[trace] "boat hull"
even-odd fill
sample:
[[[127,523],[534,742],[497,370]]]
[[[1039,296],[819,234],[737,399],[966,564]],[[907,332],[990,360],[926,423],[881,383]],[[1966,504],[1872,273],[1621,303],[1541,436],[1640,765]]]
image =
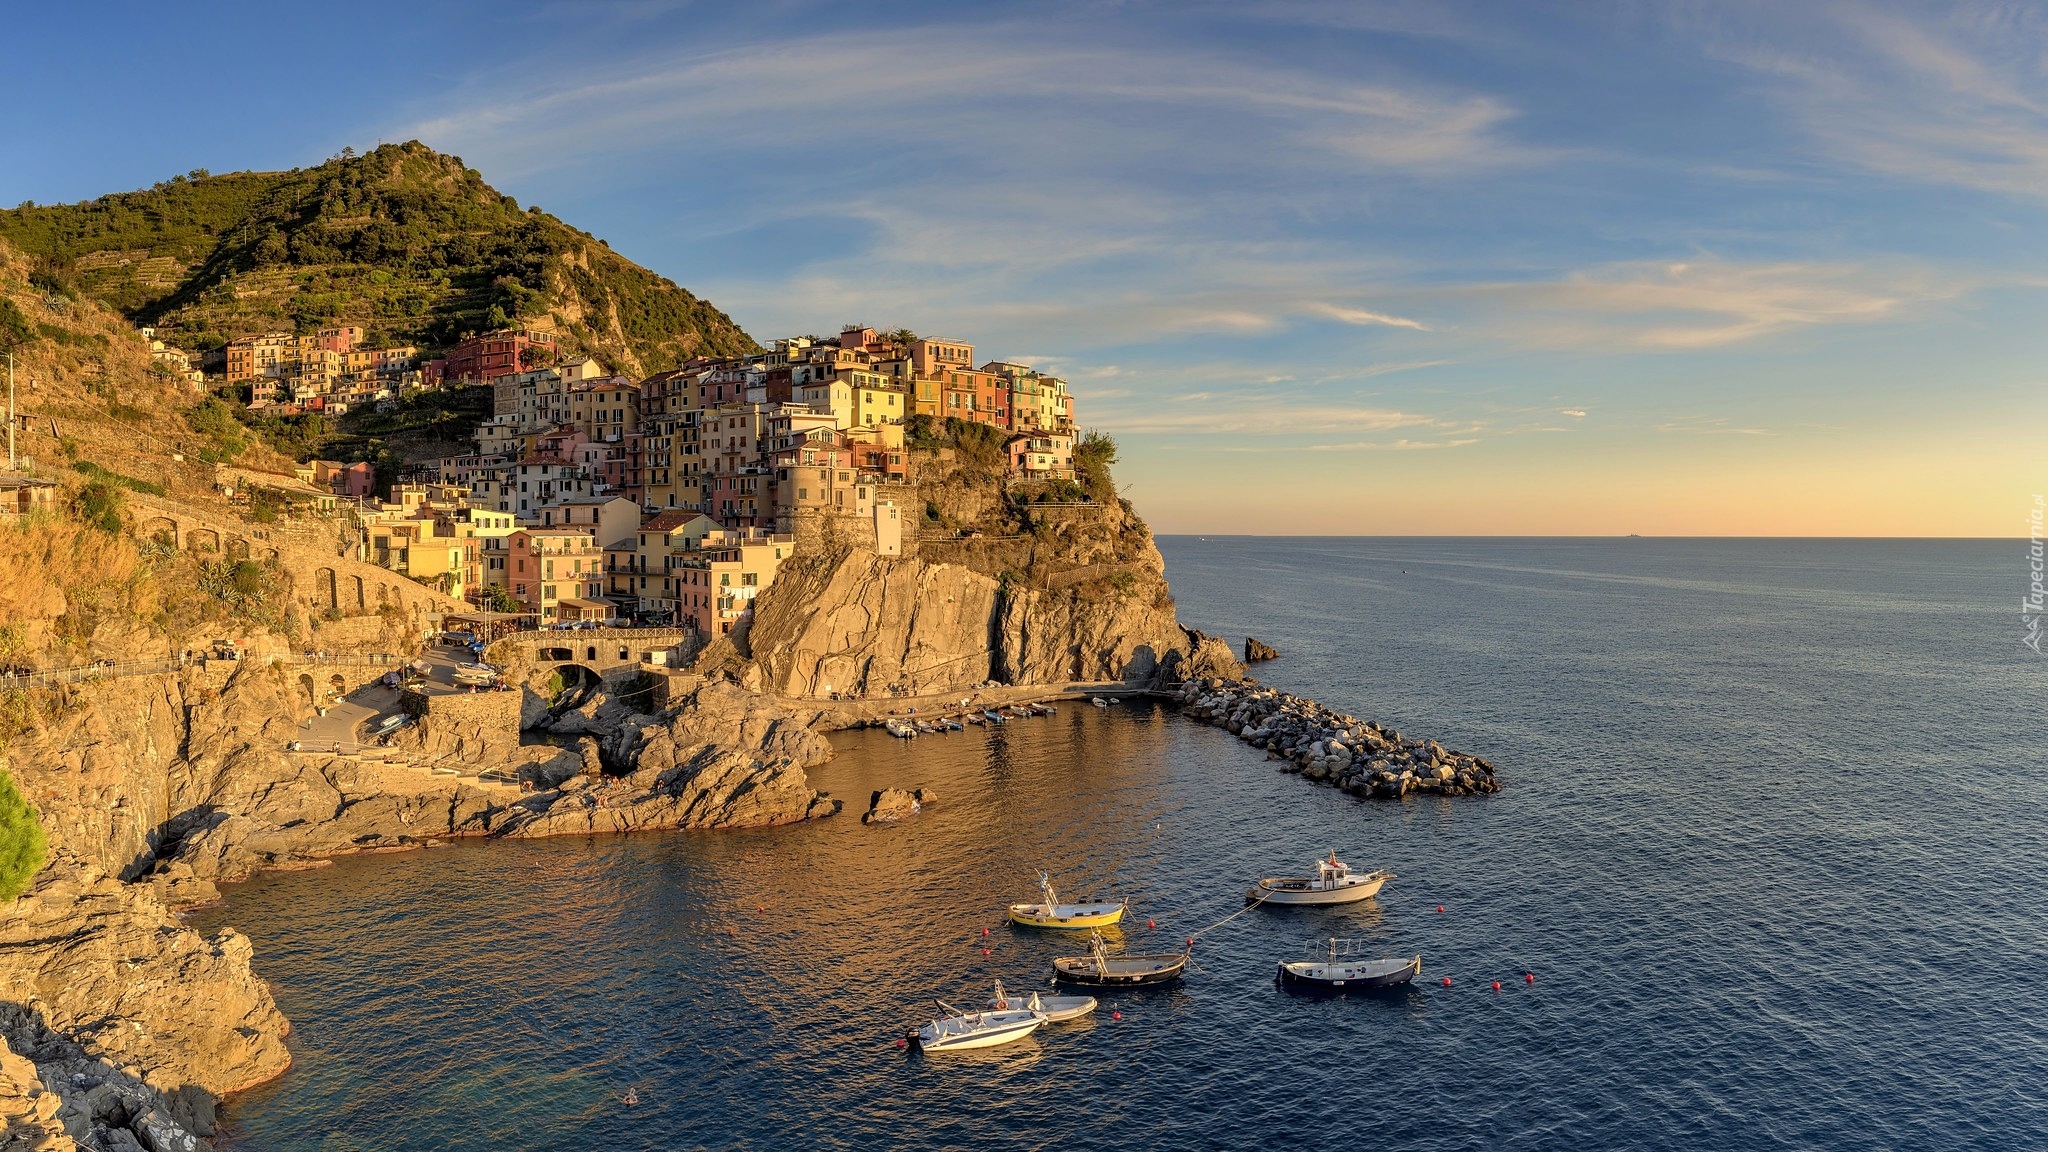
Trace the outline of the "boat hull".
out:
[[[1125,911],[1123,904],[1061,904],[1048,906],[1039,905],[1010,905],[1008,913],[1012,922],[1025,927],[1055,929],[1092,929],[1112,926],[1119,923]]]
[[[1358,882],[1341,884],[1333,887],[1320,887],[1321,881],[1264,879],[1246,892],[1246,902],[1285,906],[1324,906],[1350,903],[1375,897],[1393,876],[1385,873],[1377,873],[1367,877],[1358,878]]]
[[[1172,983],[1181,979],[1189,958],[1184,954],[1118,956],[1110,959],[1106,970],[1099,969],[1093,957],[1063,957],[1054,959],[1055,979],[1061,983],[1101,987],[1139,987]]]
[[[1026,1009],[1041,1012],[1046,1018],[1048,1023],[1059,1023],[1081,1018],[1093,1012],[1098,1005],[1097,999],[1089,996],[1063,996],[1038,994],[1035,998],[1028,994],[1023,997],[1006,1001],[1011,1007],[1022,1006]],[[991,1006],[1000,1009],[1000,1004],[992,1002]]]
[[[1326,964],[1309,962],[1281,963],[1277,968],[1276,981],[1284,987],[1321,991],[1367,990],[1408,984],[1420,973],[1421,962],[1418,956],[1389,971],[1369,965]]]
[[[940,1027],[928,1025],[914,1033],[920,1050],[926,1052],[958,1051],[992,1047],[1023,1039],[1048,1021],[1043,1013],[1012,1011],[988,1014],[984,1017],[965,1018],[983,1021],[1001,1017],[1018,1017],[1013,1020],[997,1020],[993,1023],[979,1023],[970,1028],[955,1028],[964,1018],[952,1018],[939,1023]]]

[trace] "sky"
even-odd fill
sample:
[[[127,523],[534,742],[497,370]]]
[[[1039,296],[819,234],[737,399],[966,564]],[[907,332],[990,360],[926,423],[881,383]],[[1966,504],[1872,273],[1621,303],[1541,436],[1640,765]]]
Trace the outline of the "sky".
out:
[[[1158,531],[1273,534],[2022,536],[2048,464],[2048,7],[2037,4],[1412,2],[711,4],[646,0],[421,4],[37,5],[10,18],[8,121],[0,203],[76,201],[180,173],[310,166],[342,149],[415,138],[462,157],[502,191],[546,209],[721,306],[760,341],[857,322],[974,342],[979,358],[1028,362],[1071,381],[1081,424],[1116,437],[1125,492]]]

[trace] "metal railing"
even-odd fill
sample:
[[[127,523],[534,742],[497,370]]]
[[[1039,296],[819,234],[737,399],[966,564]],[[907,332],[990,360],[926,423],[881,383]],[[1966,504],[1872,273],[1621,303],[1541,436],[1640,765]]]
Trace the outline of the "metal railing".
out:
[[[57,669],[0,671],[0,688],[37,686],[173,673],[192,667],[205,667],[211,664],[270,663],[300,666],[396,667],[409,662],[413,658],[389,653],[366,654],[280,653],[267,658],[255,657],[230,658],[196,654],[189,660],[182,657],[147,661],[103,661]]]

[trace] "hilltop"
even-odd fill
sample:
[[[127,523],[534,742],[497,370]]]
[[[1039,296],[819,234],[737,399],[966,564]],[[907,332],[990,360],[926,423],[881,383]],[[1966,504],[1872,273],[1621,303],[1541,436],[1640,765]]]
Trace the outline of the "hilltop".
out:
[[[137,324],[157,326],[169,342],[195,351],[216,348],[238,335],[269,330],[307,330],[334,324],[361,324],[380,340],[437,350],[471,334],[515,325],[553,328],[565,349],[593,354],[609,367],[635,375],[672,367],[689,356],[744,354],[757,346],[726,314],[669,280],[614,253],[604,241],[498,192],[461,161],[414,141],[284,172],[190,173],[144,189],[68,205],[27,205],[0,212],[0,236],[34,262],[33,280],[39,290],[89,296]]]

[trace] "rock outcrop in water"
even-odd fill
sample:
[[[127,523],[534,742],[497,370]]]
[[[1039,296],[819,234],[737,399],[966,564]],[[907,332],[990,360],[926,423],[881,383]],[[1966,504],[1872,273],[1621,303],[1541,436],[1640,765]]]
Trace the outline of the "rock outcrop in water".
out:
[[[217,1097],[274,1077],[290,1064],[283,1039],[288,1027],[267,986],[251,972],[249,940],[228,928],[209,938],[176,922],[149,884],[122,884],[91,861],[62,849],[0,922],[0,986],[8,990],[0,1009],[0,1036],[14,1055],[33,1063],[44,1092],[56,1095],[60,1103],[30,1101],[42,1121],[56,1120],[71,1138],[99,1147],[196,1148],[196,1138],[211,1137]],[[21,1068],[14,1066],[10,1077],[25,1097]]]
[[[1394,799],[1421,792],[1451,796],[1489,794],[1501,789],[1494,766],[1484,759],[1448,750],[1434,741],[1406,738],[1398,731],[1335,712],[1315,702],[1245,680],[1212,678],[1184,683],[1175,694],[1185,715],[1222,727],[1273,757],[1288,761],[1287,769],[1315,782],[1333,785],[1359,797]]]
[[[1279,652],[1269,645],[1255,638],[1246,637],[1244,644],[1244,663],[1249,664],[1270,661],[1279,657]]]
[[[519,837],[668,828],[765,827],[832,815],[841,805],[810,788],[804,770],[822,763],[832,755],[829,742],[771,701],[726,682],[708,682],[692,693],[668,719],[618,734],[612,758],[630,769],[617,778],[578,778],[557,793],[518,801],[500,834]]]

